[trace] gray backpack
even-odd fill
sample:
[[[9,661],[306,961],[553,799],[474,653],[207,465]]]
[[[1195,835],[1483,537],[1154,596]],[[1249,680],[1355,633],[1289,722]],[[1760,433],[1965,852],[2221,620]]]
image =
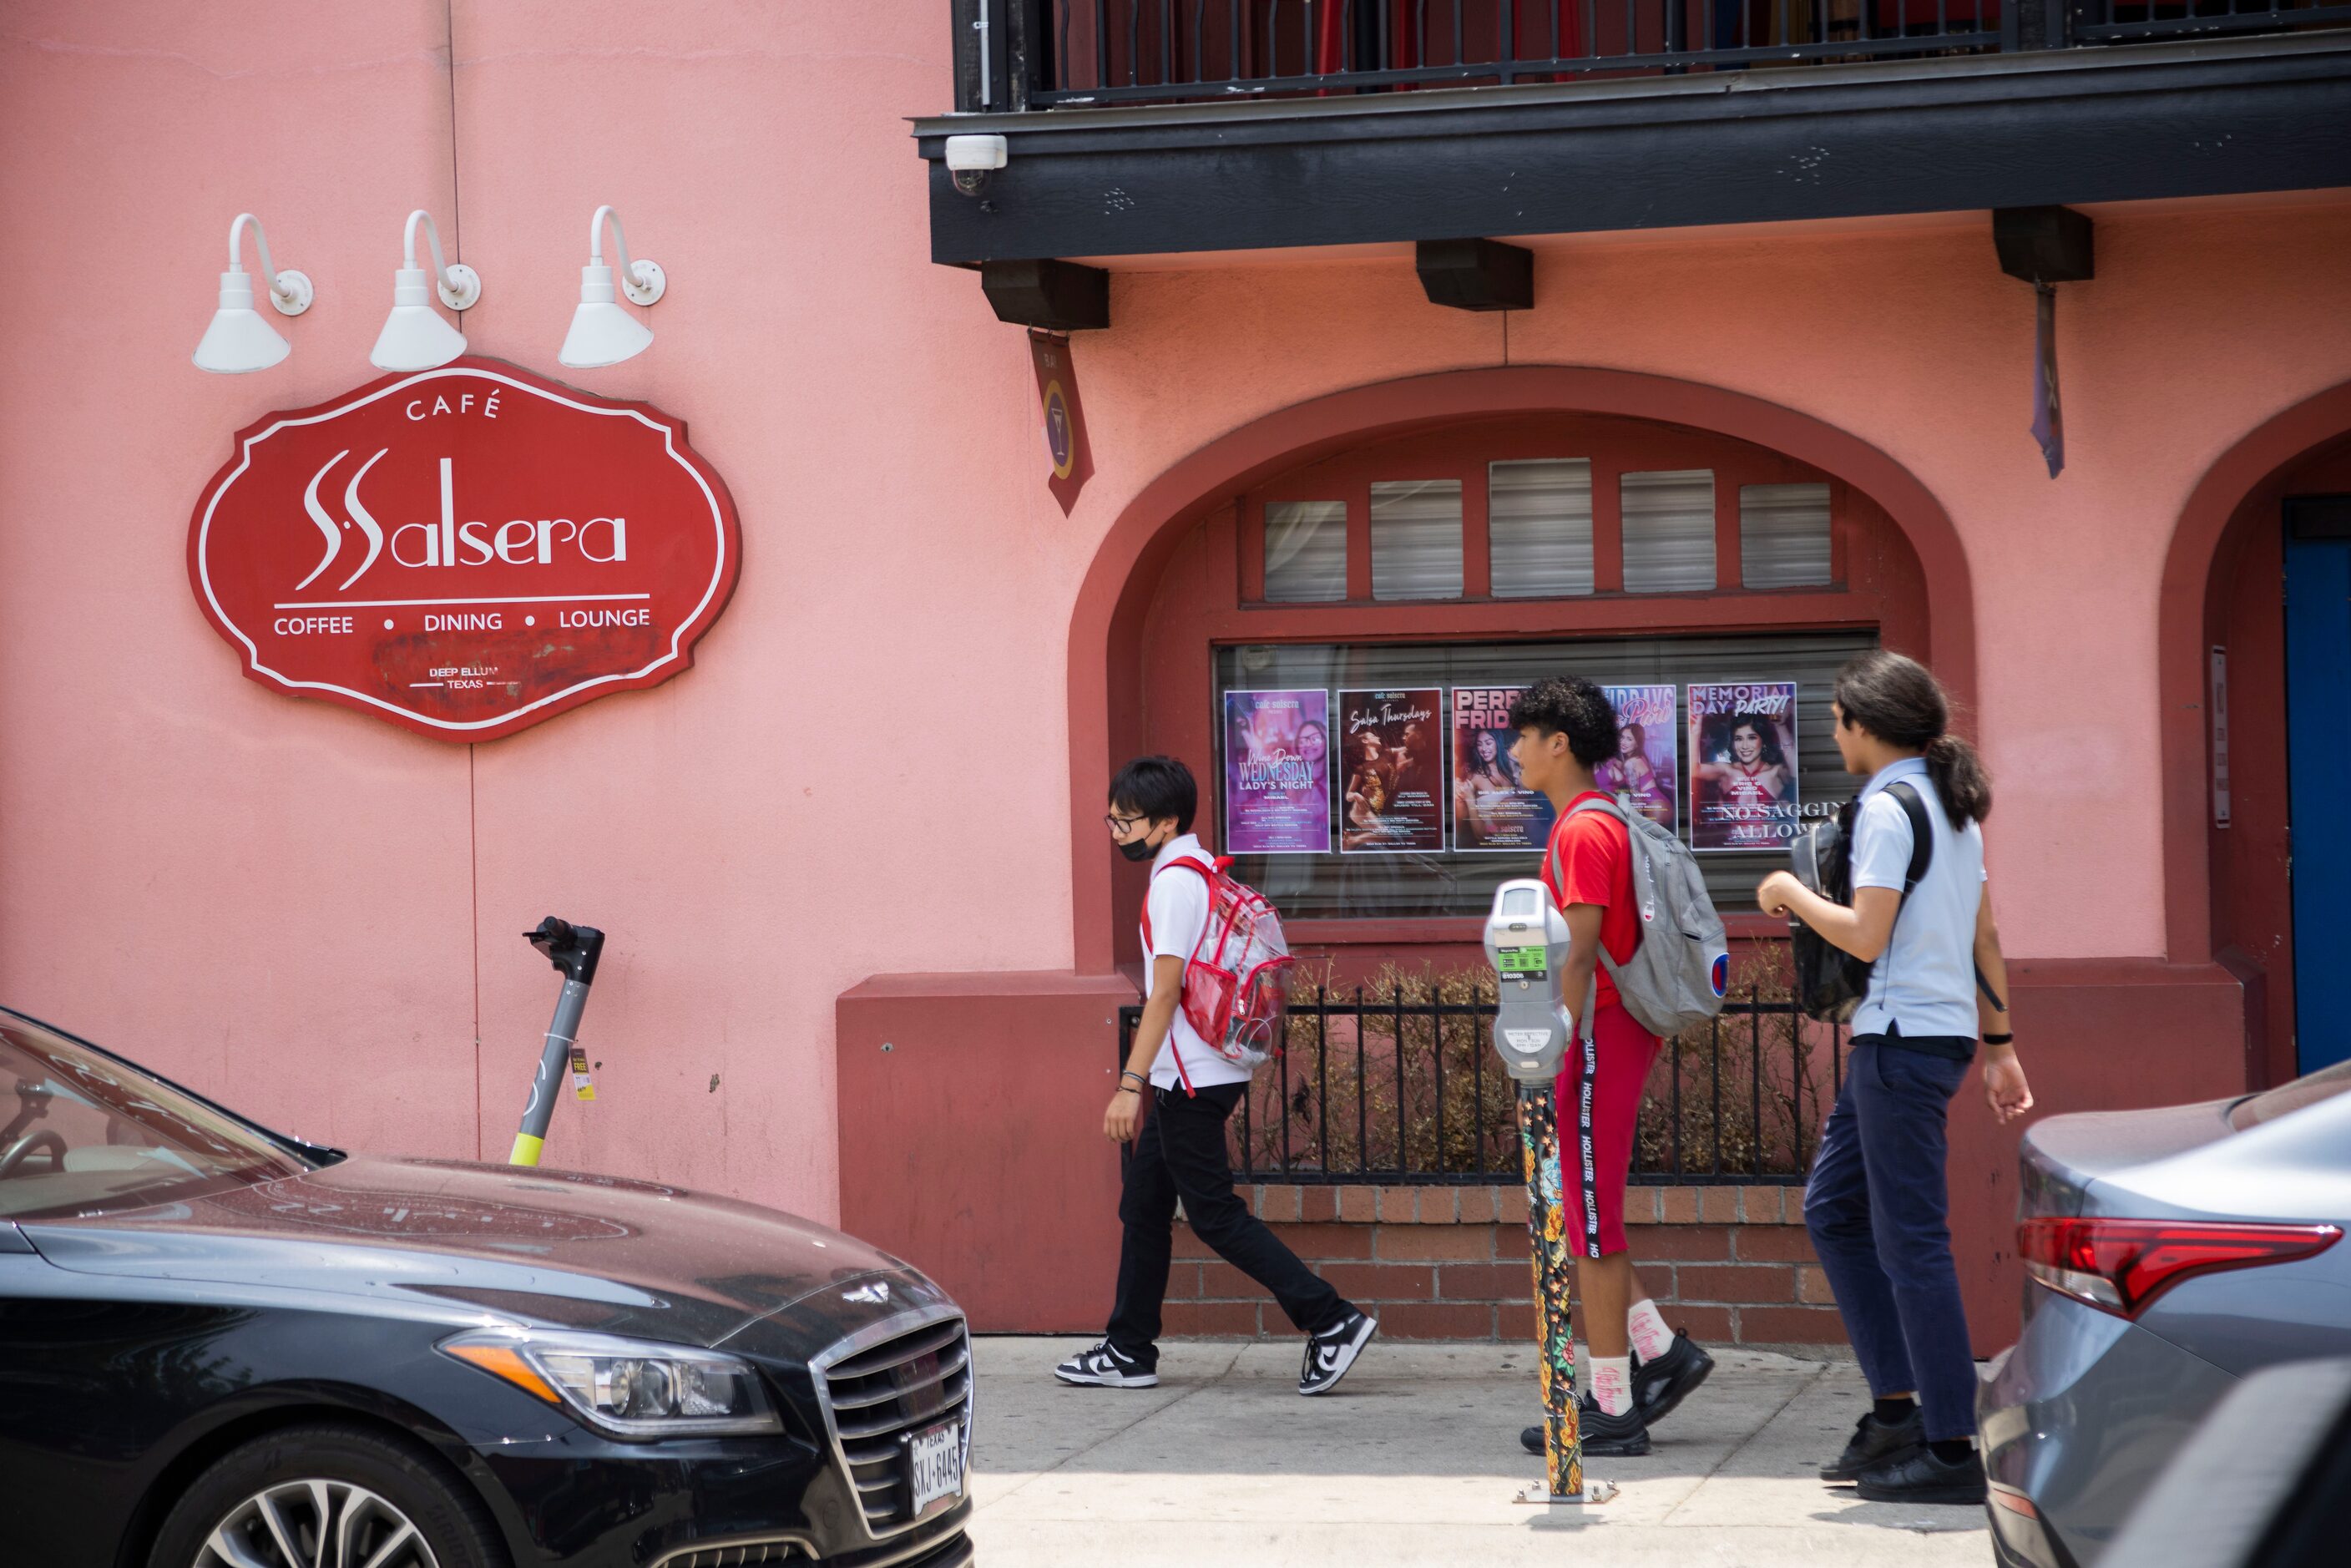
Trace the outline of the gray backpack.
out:
[[[1631,880],[1641,936],[1633,956],[1620,966],[1603,948],[1599,956],[1629,1015],[1646,1030],[1667,1040],[1717,1017],[1723,1007],[1728,984],[1728,951],[1724,925],[1712,904],[1692,852],[1674,832],[1615,800],[1589,799],[1577,802],[1569,815],[1598,810],[1625,822],[1631,854]],[[1554,882],[1564,883],[1555,867]]]

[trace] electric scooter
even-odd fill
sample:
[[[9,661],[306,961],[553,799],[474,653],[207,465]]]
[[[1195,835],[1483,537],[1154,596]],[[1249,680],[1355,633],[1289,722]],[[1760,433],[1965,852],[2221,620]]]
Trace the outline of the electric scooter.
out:
[[[565,977],[508,1164],[533,1167],[538,1164],[562,1076],[568,1061],[577,1096],[583,1101],[595,1098],[585,1053],[577,1042],[578,1031],[605,938],[601,929],[570,924],[550,915],[525,937]]]

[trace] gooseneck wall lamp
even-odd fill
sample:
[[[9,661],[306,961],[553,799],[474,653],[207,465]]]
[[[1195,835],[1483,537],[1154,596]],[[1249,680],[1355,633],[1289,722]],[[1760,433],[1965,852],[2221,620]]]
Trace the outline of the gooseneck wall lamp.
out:
[[[617,302],[614,269],[603,262],[602,232],[609,220],[620,268],[618,290],[635,305],[650,307],[664,296],[666,277],[659,265],[650,260],[630,261],[620,217],[611,205],[601,205],[591,217],[590,262],[581,268],[580,298],[558,360],[569,368],[596,368],[619,363],[643,351],[653,340],[653,333]]]
[[[262,223],[251,213],[240,213],[232,222],[228,239],[229,268],[221,275],[217,309],[192,358],[197,368],[215,373],[240,373],[267,369],[287,358],[290,345],[256,311],[253,278],[241,265],[241,237],[246,225],[252,226],[271,306],[283,316],[298,316],[308,308],[314,298],[311,280],[298,269],[275,270]]]
[[[371,363],[386,371],[421,371],[446,363],[466,351],[465,337],[431,307],[432,283],[449,309],[462,312],[479,301],[482,282],[475,271],[462,264],[445,264],[435,225],[427,211],[419,208],[408,216],[404,235],[403,266],[396,271],[393,305],[370,356]],[[431,274],[417,265],[417,233],[420,223],[424,228],[434,266]]]

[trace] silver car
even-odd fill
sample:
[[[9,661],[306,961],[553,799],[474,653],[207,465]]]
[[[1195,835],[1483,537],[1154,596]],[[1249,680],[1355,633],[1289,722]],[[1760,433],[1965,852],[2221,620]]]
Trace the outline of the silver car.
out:
[[[2271,1364],[2351,1354],[2351,1247],[2337,1246],[2351,1215],[2351,1068],[2346,1061],[2262,1093],[2181,1107],[2055,1116],[2032,1126],[2022,1144],[2018,1248],[2029,1273],[2022,1337],[1986,1368],[1977,1403],[1996,1553],[2002,1564],[2086,1568],[2099,1557],[2173,1454],[2241,1378]]]

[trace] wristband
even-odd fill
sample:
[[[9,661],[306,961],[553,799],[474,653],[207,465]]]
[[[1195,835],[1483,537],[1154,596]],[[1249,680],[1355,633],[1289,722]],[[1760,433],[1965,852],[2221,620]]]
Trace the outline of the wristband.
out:
[[[1147,1082],[1143,1076],[1130,1070],[1125,1070],[1120,1073],[1122,1089],[1127,1087],[1125,1080],[1134,1079],[1135,1091],[1139,1093]]]
[[[1981,1037],[1982,1043],[1991,1046],[2000,1046],[2012,1044],[2013,1034],[2011,1033],[1986,1034]]]

